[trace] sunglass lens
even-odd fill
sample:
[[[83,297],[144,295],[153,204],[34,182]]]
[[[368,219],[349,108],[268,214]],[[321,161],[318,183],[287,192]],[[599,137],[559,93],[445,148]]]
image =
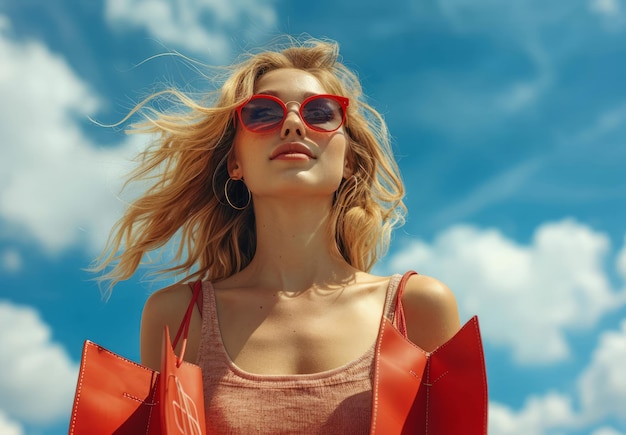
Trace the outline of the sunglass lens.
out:
[[[281,105],[277,102],[268,98],[256,98],[248,102],[241,110],[241,121],[249,130],[257,132],[269,131],[277,127],[282,121],[284,117],[284,111]]]
[[[343,119],[343,109],[339,103],[333,99],[324,97],[310,99],[302,108],[302,115],[306,123],[316,129],[326,131],[333,131],[341,126]]]

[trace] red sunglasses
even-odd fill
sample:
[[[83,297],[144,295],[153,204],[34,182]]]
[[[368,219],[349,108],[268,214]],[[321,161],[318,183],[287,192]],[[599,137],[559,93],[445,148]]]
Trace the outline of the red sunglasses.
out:
[[[251,132],[263,133],[272,131],[280,127],[286,118],[288,111],[286,105],[292,102],[285,103],[274,95],[256,94],[237,108],[237,112],[242,125]],[[349,104],[349,99],[341,96],[323,94],[308,97],[300,104],[299,111],[300,116],[306,126],[316,131],[325,132],[331,132],[340,128],[345,121],[346,109]]]

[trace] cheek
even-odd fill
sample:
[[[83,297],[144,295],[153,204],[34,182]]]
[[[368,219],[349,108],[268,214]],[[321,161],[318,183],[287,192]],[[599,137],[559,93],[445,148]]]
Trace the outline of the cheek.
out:
[[[235,134],[229,159],[229,169],[233,169],[237,168],[240,171],[244,171],[253,162],[261,158],[258,154],[262,148],[261,144],[258,141],[262,139],[261,135],[255,134],[253,139],[250,132],[242,131],[238,131]],[[238,175],[243,176],[243,172]]]
[[[339,163],[343,166],[348,154],[348,141],[345,135],[341,134],[336,134],[327,142],[325,153],[331,158]]]

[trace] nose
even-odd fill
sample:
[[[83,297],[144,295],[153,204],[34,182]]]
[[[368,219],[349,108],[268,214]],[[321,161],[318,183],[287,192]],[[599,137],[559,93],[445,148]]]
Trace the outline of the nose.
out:
[[[281,137],[287,137],[291,134],[294,134],[302,138],[305,134],[305,126],[303,121],[300,116],[299,110],[300,104],[294,101],[291,101],[284,104],[287,108],[287,113],[285,119],[281,128]]]

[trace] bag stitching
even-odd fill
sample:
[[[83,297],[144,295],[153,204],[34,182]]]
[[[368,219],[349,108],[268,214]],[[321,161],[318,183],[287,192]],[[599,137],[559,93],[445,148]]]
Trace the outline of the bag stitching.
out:
[[[76,422],[81,396],[82,389],[84,382],[84,371],[83,367],[87,365],[87,358],[90,349],[105,353],[116,358],[117,359],[131,364],[144,370],[158,374],[158,373],[131,360],[120,356],[113,352],[91,341],[87,340],[84,347],[82,360],[84,361],[83,365],[80,370],[78,383],[76,393],[76,403],[72,415],[72,420],[69,434],[73,435],[75,430]],[[156,389],[154,387],[150,403],[124,392],[124,396],[128,398],[139,402],[145,405],[150,406],[146,431],[145,433],[148,434],[152,415],[152,411],[159,402],[155,401]]]
[[[153,370],[144,366],[133,361],[123,357],[101,346],[92,342],[89,342],[91,346],[97,349],[98,351],[107,353],[109,355],[115,357],[115,358],[125,362],[129,363],[146,371],[151,372],[155,372],[155,370]]]
[[[152,420],[152,413],[155,408],[151,406],[149,409],[147,425],[146,426],[146,430],[145,434],[148,434],[150,429],[150,424]],[[157,388],[154,388],[153,391],[151,399],[152,401],[155,405],[159,403],[159,402],[155,400],[155,396],[157,392]]]
[[[78,382],[76,396],[76,402],[72,414],[72,422],[70,430],[70,434],[74,434],[74,433],[78,411],[78,407],[80,402],[82,387],[84,380],[84,373],[83,366],[81,366]],[[83,353],[84,365],[86,365],[87,354],[88,348],[91,342],[87,341],[84,346]]]
[[[429,396],[430,388],[449,371],[445,372],[434,381],[430,383],[430,362],[429,360],[426,369],[428,382],[424,383],[426,390],[426,435],[428,434],[428,424],[429,402]],[[484,360],[484,351],[477,319],[475,315],[470,321],[473,327],[474,332],[478,338],[480,357],[483,362]],[[488,396],[486,374],[484,369],[481,370],[481,374],[483,389],[483,403],[487,404]],[[488,406],[484,405],[483,421],[483,425],[486,435],[488,420]],[[429,356],[441,349],[449,344],[448,341],[429,354]]]
[[[483,421],[483,425],[485,428],[485,434],[487,433],[488,415],[488,405],[487,407],[488,399],[488,387],[486,378],[486,374],[484,368],[484,362],[485,360],[484,355],[484,351],[481,338],[477,319],[473,318],[474,329],[479,345],[480,356],[483,363],[481,371],[482,382],[483,386],[483,403],[485,404],[484,408]]]
[[[159,402],[153,400],[150,402],[147,401],[138,397],[125,392],[122,395],[127,398],[138,402],[144,405],[149,406],[155,406],[159,404]],[[154,393],[151,398],[152,400],[154,397]]]
[[[375,372],[374,377],[375,381],[375,385],[378,385],[379,380],[380,364],[380,355],[381,351],[380,346],[384,332],[386,327],[386,323],[383,318],[378,339],[377,338],[376,355]],[[374,395],[372,415],[377,417],[378,405],[379,393],[379,389],[375,387]],[[375,433],[377,418],[374,418],[372,422],[371,433]]]
[[[436,379],[433,381],[428,383],[424,383],[422,384],[428,387],[432,387],[448,373],[449,373],[449,370],[447,370]]]
[[[430,382],[430,359],[427,363],[426,368],[426,375],[427,383],[423,383],[426,387],[426,402],[425,409],[426,407],[425,414],[425,435],[429,434],[428,433],[429,411],[429,404]]]

